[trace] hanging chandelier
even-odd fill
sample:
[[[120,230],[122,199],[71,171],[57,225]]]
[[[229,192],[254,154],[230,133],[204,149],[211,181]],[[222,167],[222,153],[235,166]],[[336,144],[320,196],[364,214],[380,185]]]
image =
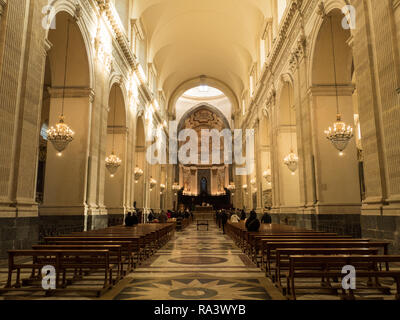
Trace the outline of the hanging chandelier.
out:
[[[272,179],[271,170],[269,166],[267,170],[263,172],[263,176],[269,185],[270,184],[271,184]]]
[[[150,186],[150,191],[152,191],[152,189],[156,186],[157,182],[156,180],[151,177],[150,178],[149,184]]]
[[[105,161],[106,165],[106,167],[110,173],[110,177],[113,178],[116,172],[120,166],[122,162],[122,160],[112,152],[111,155],[108,156]]]
[[[67,33],[67,39],[65,59],[64,74],[64,81],[62,101],[62,110],[61,114],[59,118],[59,122],[53,128],[53,126],[47,130],[48,139],[52,144],[54,148],[58,151],[58,156],[62,156],[62,151],[64,151],[73,139],[74,132],[71,129],[64,121],[64,114],[65,92],[66,82],[67,78],[68,58],[69,43],[70,39],[69,40],[70,28],[70,21],[68,18]]]
[[[180,187],[178,183],[176,181],[172,186],[172,190],[176,191],[180,190]]]
[[[298,162],[299,160],[297,155],[291,150],[289,154],[284,158],[284,163],[292,173],[293,176],[298,167]]]
[[[252,178],[250,182],[253,186],[254,185],[256,184],[256,179],[254,178]]]
[[[116,93],[117,95],[116,88],[114,90],[114,107],[113,126],[113,130],[112,153],[105,160],[105,164],[107,169],[110,173],[110,176],[112,179],[120,166],[122,162],[122,161],[119,157],[115,155],[114,151],[115,141],[115,126],[116,106]]]
[[[236,189],[235,185],[232,181],[227,187],[228,190],[233,191]]]
[[[290,152],[284,159],[284,163],[288,168],[291,172],[292,175],[295,175],[295,171],[296,171],[298,167],[298,163],[299,159],[297,155],[294,153],[293,148],[293,140],[292,133],[290,130],[291,147]],[[288,93],[289,107],[290,127],[292,126],[291,107],[292,109],[291,105],[290,88],[288,83]]]
[[[342,156],[343,152],[346,148],[349,142],[353,136],[353,129],[350,125],[346,125],[346,123],[342,121],[340,112],[339,107],[339,102],[337,82],[336,61],[335,55],[334,38],[333,28],[332,21],[332,16],[330,16],[331,37],[332,45],[332,49],[334,72],[336,96],[337,120],[333,124],[333,128],[329,127],[325,132],[328,140],[330,140],[334,147],[339,151],[339,155]]]
[[[243,191],[247,191],[248,186],[246,185],[248,184],[245,184],[241,187],[245,190]]]
[[[135,170],[134,171],[134,177],[135,183],[139,183],[138,182],[140,178],[143,174],[143,170],[136,166]]]
[[[164,191],[166,187],[165,184],[160,184],[160,189],[162,193]]]

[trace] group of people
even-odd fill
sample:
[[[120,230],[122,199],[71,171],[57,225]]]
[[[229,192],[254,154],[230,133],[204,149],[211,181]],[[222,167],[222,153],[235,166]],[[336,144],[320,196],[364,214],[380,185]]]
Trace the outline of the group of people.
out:
[[[225,226],[229,219],[231,223],[236,223],[240,221],[245,221],[245,225],[247,230],[251,232],[258,232],[260,228],[261,223],[268,224],[272,223],[272,219],[269,213],[265,212],[260,222],[255,211],[256,210],[252,210],[248,218],[244,209],[240,210],[240,211],[236,209],[228,210],[223,209],[216,211],[216,222],[219,228],[222,228],[223,233],[225,234]]]
[[[165,223],[171,219],[176,219],[176,220],[193,218],[193,213],[189,209],[174,211],[170,210],[166,211],[162,210],[158,213],[154,212],[151,208],[147,218],[148,223]],[[134,204],[134,211],[127,214],[125,218],[125,226],[129,227],[137,225],[140,222],[141,214],[140,210],[136,209],[136,204]]]

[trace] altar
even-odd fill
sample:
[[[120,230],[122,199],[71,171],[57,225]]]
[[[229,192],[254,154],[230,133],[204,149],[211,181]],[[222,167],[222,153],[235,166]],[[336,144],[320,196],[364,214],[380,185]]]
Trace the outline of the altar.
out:
[[[202,206],[197,205],[195,208],[194,213],[193,211],[194,220],[214,220],[215,213],[213,207],[213,206],[208,205]]]

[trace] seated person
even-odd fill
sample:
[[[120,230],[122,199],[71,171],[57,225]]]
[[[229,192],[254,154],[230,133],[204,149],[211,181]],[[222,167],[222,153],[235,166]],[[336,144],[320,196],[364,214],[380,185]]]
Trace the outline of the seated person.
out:
[[[137,225],[139,223],[139,219],[135,210],[132,215],[132,223],[133,225]]]
[[[250,217],[247,220],[245,225],[248,232],[258,232],[260,227],[260,221],[258,220],[256,212],[253,209],[250,213]]]
[[[240,220],[239,216],[235,213],[233,213],[231,217],[231,222],[234,223],[238,223]]]

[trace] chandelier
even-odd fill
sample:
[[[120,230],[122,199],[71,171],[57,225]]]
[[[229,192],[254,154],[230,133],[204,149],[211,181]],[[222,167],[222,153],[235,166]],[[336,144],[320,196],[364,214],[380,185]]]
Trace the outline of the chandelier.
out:
[[[149,184],[150,186],[150,191],[152,191],[152,189],[156,186],[157,182],[156,180],[151,177],[150,178]]]
[[[245,184],[241,187],[246,191],[248,187],[247,184]]]
[[[291,171],[292,175],[295,175],[295,171],[297,170],[298,166],[298,160],[299,162],[298,156],[294,153],[293,148],[293,136],[291,131],[290,130],[290,134],[291,146],[290,152],[284,159],[284,163],[288,168]],[[288,89],[289,111],[290,123],[290,127],[292,127],[292,119],[291,115],[292,111],[290,91],[290,87],[289,84],[287,85]]]
[[[74,132],[71,130],[69,126],[65,123],[64,122],[63,116],[60,116],[59,124],[58,122],[55,127],[56,128],[52,127],[47,130],[48,139],[52,144],[54,148],[58,151],[58,155],[61,156],[63,151],[73,139]]]
[[[176,191],[180,190],[180,187],[178,183],[176,181],[172,186],[172,190]]]
[[[117,109],[116,102],[116,96],[117,92],[116,91],[116,86],[114,89],[114,106],[113,127],[113,131],[112,136],[113,134],[112,147],[112,153],[105,159],[105,163],[107,170],[110,172],[110,176],[112,179],[120,166],[122,162],[122,161],[119,157],[114,154],[115,138],[115,125],[116,107]]]
[[[298,167],[298,162],[299,160],[297,155],[291,150],[289,154],[284,158],[284,163],[292,173],[293,176]]]
[[[271,184],[272,179],[271,170],[269,166],[267,170],[263,172],[263,176],[269,185],[270,184]]]
[[[227,187],[228,190],[233,191],[236,189],[235,185],[232,181]]]
[[[143,170],[136,166],[135,170],[134,171],[134,177],[135,183],[138,183],[138,181],[143,174]]]
[[[160,190],[163,191],[164,191],[166,187],[165,184],[160,184]]]
[[[54,148],[58,151],[58,156],[62,156],[62,153],[73,139],[74,132],[71,129],[64,121],[64,114],[65,92],[66,82],[67,78],[68,58],[69,43],[70,39],[69,40],[70,28],[70,21],[68,18],[67,24],[68,22],[67,29],[67,38],[65,58],[64,75],[64,81],[62,101],[62,111],[59,120],[59,124],[58,122],[54,128],[53,126],[47,130],[48,139],[52,144]]]
[[[254,185],[256,184],[256,179],[254,178],[252,178],[250,182],[253,186]]]
[[[341,116],[339,109],[339,103],[337,83],[336,60],[335,56],[334,37],[332,21],[332,16],[330,16],[331,37],[332,45],[332,51],[334,67],[334,72],[336,96],[337,121],[333,123],[333,128],[329,127],[325,132],[328,140],[330,140],[334,147],[339,151],[339,155],[342,156],[343,152],[346,148],[349,142],[353,136],[353,128],[349,125],[347,125],[342,121]]]
[[[116,172],[120,166],[122,162],[122,160],[112,152],[105,160],[105,163],[106,167],[110,173],[110,177],[113,178]]]

